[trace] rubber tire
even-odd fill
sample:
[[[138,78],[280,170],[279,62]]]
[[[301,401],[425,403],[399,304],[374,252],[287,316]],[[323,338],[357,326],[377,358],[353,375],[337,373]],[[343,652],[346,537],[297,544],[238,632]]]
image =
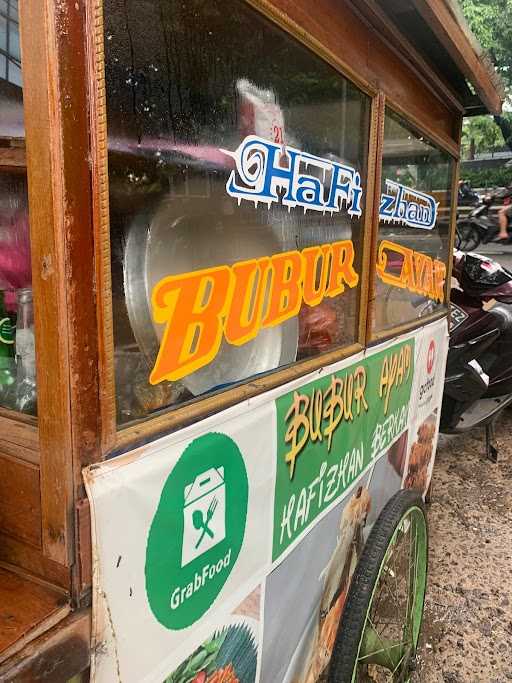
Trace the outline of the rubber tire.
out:
[[[460,250],[466,252],[474,251],[479,245],[481,241],[480,235],[477,229],[469,223],[465,223],[460,226],[457,226],[455,240],[455,247]],[[468,231],[465,241],[463,238],[460,228],[464,228]]]
[[[396,528],[407,511],[412,507],[420,508],[425,518],[426,528],[427,573],[428,571],[428,527],[425,508],[422,498],[416,491],[403,490],[396,493],[387,503],[373,527],[354,572],[342,617],[339,626],[329,668],[328,683],[351,683],[367,615],[375,584],[379,577],[381,565]]]

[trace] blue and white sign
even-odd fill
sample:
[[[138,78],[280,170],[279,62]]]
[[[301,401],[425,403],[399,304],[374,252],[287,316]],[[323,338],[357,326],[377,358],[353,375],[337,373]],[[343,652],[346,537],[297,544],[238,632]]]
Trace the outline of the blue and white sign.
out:
[[[351,166],[307,153],[293,147],[272,142],[258,136],[250,135],[243,140],[235,152],[221,150],[235,160],[236,168],[231,173],[226,185],[227,194],[237,199],[239,204],[243,200],[254,202],[256,207],[260,201],[269,205],[280,202],[290,209],[298,206],[304,208],[304,213],[308,210],[333,213],[346,209],[350,216],[361,216],[362,189],[360,173]]]
[[[382,193],[379,212],[379,217],[381,221],[400,223],[409,227],[431,230],[436,226],[438,204],[432,196],[401,184],[389,179],[385,179],[387,193]]]

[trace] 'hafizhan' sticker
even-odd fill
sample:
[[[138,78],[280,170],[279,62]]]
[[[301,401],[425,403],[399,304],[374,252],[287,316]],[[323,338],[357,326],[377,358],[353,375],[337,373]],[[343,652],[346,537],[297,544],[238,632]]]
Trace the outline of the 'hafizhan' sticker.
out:
[[[221,150],[235,160],[236,169],[232,171],[226,185],[226,190],[229,195],[237,199],[239,204],[243,200],[254,202],[255,206],[260,202],[266,203],[269,208],[271,204],[280,202],[290,209],[298,206],[304,209],[333,214],[345,208],[350,216],[360,216],[362,212],[361,202],[362,196],[361,177],[359,172],[351,166],[304,152],[291,146],[274,143],[255,135],[250,135],[245,138],[234,152]],[[278,194],[278,189],[285,191],[282,197]],[[303,172],[311,169],[310,173]]]
[[[438,204],[432,196],[409,187],[387,178],[385,182],[387,193],[382,193],[379,212],[379,219],[385,222],[394,222],[403,224],[409,227],[431,230],[436,226]]]

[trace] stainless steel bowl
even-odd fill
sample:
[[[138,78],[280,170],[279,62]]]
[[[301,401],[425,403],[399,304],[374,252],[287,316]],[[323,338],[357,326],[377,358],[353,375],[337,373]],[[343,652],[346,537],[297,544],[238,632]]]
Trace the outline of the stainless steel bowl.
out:
[[[124,262],[124,282],[127,308],[130,321],[137,342],[151,365],[155,362],[165,326],[154,322],[151,313],[151,294],[156,284],[166,276],[194,271],[219,265],[231,265],[235,262],[274,254],[280,251],[279,244],[273,235],[271,228],[235,215],[223,215],[220,204],[211,201],[165,199],[152,216],[139,215],[131,226],[126,243]],[[192,394],[199,395],[209,390],[240,381],[294,361],[297,353],[298,335],[298,321],[296,317],[276,327],[261,330],[256,338],[242,346],[234,346],[224,341],[215,359],[206,366],[183,378],[182,382]]]

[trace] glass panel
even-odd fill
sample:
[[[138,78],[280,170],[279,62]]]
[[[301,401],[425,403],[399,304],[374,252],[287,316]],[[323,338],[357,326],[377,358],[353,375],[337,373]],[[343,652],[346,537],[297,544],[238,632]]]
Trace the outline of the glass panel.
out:
[[[34,329],[27,188],[26,171],[21,168],[12,169],[9,165],[14,150],[8,150],[10,146],[20,151],[20,138],[24,137],[21,80],[21,72],[17,16],[17,4],[11,2],[0,4],[0,18],[5,26],[6,44],[5,54],[0,56],[0,135],[3,139],[0,148],[0,406],[33,415],[37,413]],[[7,149],[6,158],[2,154],[2,149]]]
[[[0,13],[0,50],[7,51],[7,18]],[[1,77],[3,72],[0,72],[0,77]],[[0,5],[0,12],[2,11]]]
[[[22,75],[21,68],[15,64],[11,62],[9,65],[9,70],[8,77],[11,82],[12,83],[22,88]]]
[[[0,131],[0,138],[24,138],[23,102],[21,86],[22,82],[21,73],[18,14],[17,6],[10,0],[10,4],[0,1]]]
[[[333,69],[242,2],[229,2],[229,13],[221,0],[202,0],[128,3],[104,1],[113,295],[118,422],[125,423],[229,387],[258,375],[354,342],[357,335],[363,199],[369,128],[369,99]]]
[[[34,332],[31,277],[30,246],[26,174],[18,172],[8,172],[0,167],[0,406],[34,415],[37,409],[36,390]]]
[[[444,298],[445,275],[449,256],[449,223],[450,219],[453,161],[451,157],[416,132],[404,121],[391,111],[386,110],[385,124],[380,214],[375,301],[373,331],[383,331],[447,308]]]
[[[9,53],[13,61],[19,63],[21,59],[20,46],[19,33],[18,24],[14,22],[10,22],[9,45]]]

